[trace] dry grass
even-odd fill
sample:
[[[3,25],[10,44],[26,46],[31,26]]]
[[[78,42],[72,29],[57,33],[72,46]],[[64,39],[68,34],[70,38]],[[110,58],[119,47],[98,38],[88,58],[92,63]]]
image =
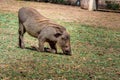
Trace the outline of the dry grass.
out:
[[[54,4],[46,3],[31,2],[27,1],[23,1],[7,0],[1,0],[0,5],[0,9],[1,11],[5,11],[9,12],[7,11],[18,13],[16,12],[20,9],[18,8],[25,7],[32,7],[36,9],[42,14],[47,17],[52,19],[56,21],[58,19],[62,21],[63,19],[66,22],[77,22],[81,24],[86,24],[92,26],[99,27],[103,27],[113,29],[120,30],[120,16],[119,18],[120,14],[118,13],[102,12],[98,11],[92,12],[90,12],[86,10],[80,9],[80,7],[68,6]]]

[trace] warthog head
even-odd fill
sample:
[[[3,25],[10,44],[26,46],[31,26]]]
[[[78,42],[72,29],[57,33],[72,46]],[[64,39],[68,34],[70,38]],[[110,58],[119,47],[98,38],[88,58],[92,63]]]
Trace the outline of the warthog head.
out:
[[[62,50],[64,54],[69,55],[71,55],[71,49],[70,40],[70,36],[66,31],[64,32],[63,33],[59,38],[58,43]]]

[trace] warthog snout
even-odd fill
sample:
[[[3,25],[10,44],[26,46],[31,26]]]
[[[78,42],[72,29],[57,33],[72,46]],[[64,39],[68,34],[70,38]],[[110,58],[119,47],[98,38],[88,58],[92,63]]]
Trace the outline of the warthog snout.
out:
[[[64,54],[69,55],[73,55],[71,54],[71,50],[70,46],[66,46],[66,47],[62,49]]]

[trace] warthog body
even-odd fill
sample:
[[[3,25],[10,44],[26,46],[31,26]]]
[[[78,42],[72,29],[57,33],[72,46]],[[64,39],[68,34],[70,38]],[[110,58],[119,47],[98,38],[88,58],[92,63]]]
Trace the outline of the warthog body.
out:
[[[25,48],[24,43],[23,37],[25,32],[26,32],[32,36],[36,38],[38,38],[39,43],[39,47],[36,49],[41,52],[45,51],[44,44],[46,42],[48,42],[51,48],[52,49],[49,49],[50,52],[57,53],[56,43],[58,43],[62,50],[64,54],[72,55],[71,54],[70,38],[70,36],[64,27],[53,22],[43,16],[38,12],[34,9],[32,8],[28,8],[24,7],[20,9],[18,13],[19,25],[19,47],[21,48]]]

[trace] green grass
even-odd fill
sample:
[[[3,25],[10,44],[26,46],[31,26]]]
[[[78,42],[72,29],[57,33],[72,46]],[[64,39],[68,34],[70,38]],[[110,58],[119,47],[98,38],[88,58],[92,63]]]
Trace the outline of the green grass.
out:
[[[57,21],[61,24],[65,26],[70,33],[71,37],[71,41],[72,51],[73,55],[71,56],[62,55],[49,53],[43,53],[35,51],[28,49],[20,49],[18,46],[18,24],[17,15],[12,13],[0,13],[0,80],[4,80],[8,79],[9,80],[50,80],[48,79],[55,80],[120,80],[120,32],[118,31],[100,28],[95,28],[91,26],[86,25],[82,25],[78,23],[72,23],[61,21]],[[33,38],[30,36],[26,34],[25,37],[25,43],[26,47],[30,48],[31,45],[37,45],[37,39]]]

